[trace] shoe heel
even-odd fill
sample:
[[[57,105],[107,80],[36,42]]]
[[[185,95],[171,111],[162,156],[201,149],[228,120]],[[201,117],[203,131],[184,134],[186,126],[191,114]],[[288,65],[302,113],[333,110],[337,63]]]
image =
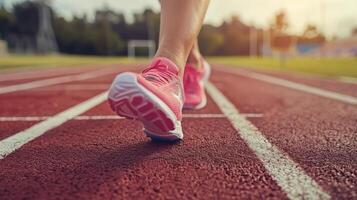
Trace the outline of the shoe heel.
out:
[[[115,112],[120,116],[130,119],[134,119],[138,118],[138,112],[134,109],[133,104],[137,103],[137,98],[131,98],[138,95],[139,91],[136,84],[136,75],[128,72],[129,73],[124,73],[117,76],[113,82],[112,87],[111,85],[109,96],[108,94],[108,99],[111,109]]]

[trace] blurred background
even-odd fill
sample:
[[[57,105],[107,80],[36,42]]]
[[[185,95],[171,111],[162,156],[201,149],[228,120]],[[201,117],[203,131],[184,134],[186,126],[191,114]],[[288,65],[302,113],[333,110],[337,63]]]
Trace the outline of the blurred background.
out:
[[[350,67],[356,63],[357,51],[357,0],[252,0],[248,1],[238,0],[212,0],[207,15],[204,25],[199,36],[199,42],[202,53],[215,61],[233,64],[294,68],[307,59],[314,65],[327,65],[320,61],[324,59],[331,62],[341,61]],[[116,58],[149,56],[154,53],[158,43],[160,16],[160,6],[157,0],[16,0],[0,0],[0,56],[4,63],[0,62],[0,66],[9,67],[21,64],[11,62],[11,58],[18,56],[18,61],[25,56],[28,60],[27,65],[36,65],[36,59],[29,60],[34,57],[52,59],[56,63],[60,58],[67,59],[72,58],[78,62],[84,62],[83,54],[97,59],[102,56],[106,57],[102,61],[111,62]],[[357,76],[354,71],[351,76]],[[86,62],[95,62],[90,59]]]

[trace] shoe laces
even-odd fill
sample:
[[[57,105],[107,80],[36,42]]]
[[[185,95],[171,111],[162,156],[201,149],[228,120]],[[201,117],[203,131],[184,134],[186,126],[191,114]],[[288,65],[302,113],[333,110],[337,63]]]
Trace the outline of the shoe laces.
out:
[[[143,73],[144,78],[158,86],[163,85],[169,84],[170,83],[178,76],[178,72],[176,71],[170,70],[170,68],[166,65],[162,64],[160,60],[158,62],[153,65],[153,66],[143,70],[142,75]]]

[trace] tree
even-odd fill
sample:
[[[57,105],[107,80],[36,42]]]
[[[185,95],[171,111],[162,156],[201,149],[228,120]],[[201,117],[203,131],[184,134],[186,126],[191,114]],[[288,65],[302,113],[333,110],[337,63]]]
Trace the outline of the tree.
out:
[[[74,54],[96,54],[95,43],[96,42],[95,29],[90,26],[87,21],[85,17],[73,17],[72,21],[68,21],[62,17],[56,17],[54,21],[54,29],[59,47],[60,52]]]
[[[217,28],[210,25],[205,25],[203,26],[198,39],[199,40],[199,44],[201,51],[204,55],[213,55],[217,54],[217,53],[222,46],[224,42],[224,38],[223,34],[218,31]]]
[[[219,55],[248,55],[249,53],[249,35],[250,27],[243,23],[237,16],[233,16],[230,21],[226,22],[225,22],[218,28],[219,30],[222,34],[224,38],[224,43],[222,44],[220,49],[216,53]]]
[[[0,10],[0,39],[3,38],[7,37],[6,36],[10,31],[11,27],[13,26],[14,20],[10,12],[9,12],[3,7],[1,7]]]
[[[146,24],[148,31],[148,39],[150,39],[155,40],[155,41],[157,45],[159,40],[160,24],[160,13],[156,13],[150,9],[146,9],[143,14],[145,18]]]
[[[98,54],[103,55],[113,55],[117,54],[121,51],[124,46],[124,45],[118,35],[114,33],[109,22],[104,20],[100,22],[99,21],[96,25],[97,29],[96,35],[96,49]]]
[[[61,17],[55,17],[54,24],[54,28],[59,46],[60,52],[74,54],[106,55],[122,55],[125,53],[124,48],[125,48],[124,41],[120,37],[120,35],[113,30],[114,24],[112,23],[122,23],[120,16],[116,21],[116,15],[111,11],[105,10],[107,11],[101,11],[96,17],[95,22],[89,22],[86,16],[79,17],[75,17],[69,21]]]
[[[298,39],[298,43],[305,43],[316,44],[320,44],[324,42],[325,40],[325,36],[320,32],[318,30],[316,26],[312,24],[308,24],[305,29],[302,35]]]
[[[29,1],[25,1],[27,2],[22,2],[15,5],[13,9],[14,19],[15,17],[15,23],[17,24],[16,29],[15,31],[19,34],[23,34],[27,35],[32,36],[36,35],[39,28],[39,7],[37,3]]]
[[[289,26],[288,19],[287,21],[287,16],[284,11],[279,11],[275,16],[273,24],[272,23],[271,28],[273,31],[278,33],[281,34],[285,33],[286,30]]]
[[[352,36],[357,36],[357,27],[353,29],[351,33]]]
[[[303,36],[307,38],[311,38],[315,37],[319,35],[319,33],[315,25],[310,24],[308,25],[307,25],[303,33]]]

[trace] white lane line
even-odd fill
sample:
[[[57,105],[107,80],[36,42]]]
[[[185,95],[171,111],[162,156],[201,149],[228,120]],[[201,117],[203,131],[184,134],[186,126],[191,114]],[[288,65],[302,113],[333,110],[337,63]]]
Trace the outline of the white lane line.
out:
[[[87,90],[107,90],[110,86],[109,82],[108,84],[67,84],[55,85],[47,87],[41,88],[37,88],[34,90],[39,91],[44,91],[65,90],[69,91],[70,90],[78,90],[82,91]]]
[[[357,84],[357,78],[349,77],[338,77],[338,80],[342,81],[341,82],[353,84]]]
[[[0,117],[0,122],[8,122],[29,121],[42,121],[52,117],[48,116],[16,116],[10,117],[12,116],[8,117]],[[73,118],[72,119],[74,120],[110,120],[121,119],[125,119],[125,118],[117,116],[118,115],[100,115],[98,116],[77,116]],[[183,117],[186,118],[224,118],[227,117],[223,114],[184,114]],[[259,118],[263,117],[263,114],[255,113],[243,113],[242,115],[248,118]],[[70,118],[67,120],[72,120]]]
[[[186,118],[225,118],[227,117],[223,114],[183,114],[183,117]],[[241,115],[243,115],[248,118],[262,118],[263,116],[263,114],[261,113],[244,113]]]
[[[45,79],[19,84],[1,87],[0,88],[0,94],[10,93],[13,92],[20,91],[37,88],[47,86],[63,83],[71,82],[75,81],[79,81],[97,77],[107,75],[118,71],[118,69],[114,69],[112,68],[110,69],[104,69],[89,72],[76,75],[72,75],[53,78]]]
[[[1,141],[0,142],[0,160],[4,158],[24,145],[42,135],[46,132],[61,125],[62,124],[75,117],[80,115],[85,112],[101,103],[107,99],[108,92],[104,92],[100,94],[87,100],[64,111],[52,117],[48,118],[44,121],[40,122],[25,130],[15,134]]]
[[[290,81],[284,79],[278,78],[271,76],[239,69],[219,68],[217,68],[218,71],[227,72],[225,73],[235,74],[266,82],[277,85],[304,92],[336,100],[354,105],[357,105],[357,98],[352,96],[342,94],[310,86],[303,84]]]
[[[208,82],[207,87],[207,91],[221,110],[226,116],[242,139],[244,140],[257,156],[272,177],[287,195],[291,199],[330,199],[329,194],[324,191],[312,178],[307,175],[301,167],[297,164],[285,153],[279,150],[275,145],[271,144],[255,126],[243,116],[239,112],[235,106],[212,84]]]
[[[23,116],[25,117],[21,116],[17,116],[13,117],[0,117],[0,121],[3,122],[10,122],[27,121],[40,121],[45,120],[51,117],[49,116]]]

